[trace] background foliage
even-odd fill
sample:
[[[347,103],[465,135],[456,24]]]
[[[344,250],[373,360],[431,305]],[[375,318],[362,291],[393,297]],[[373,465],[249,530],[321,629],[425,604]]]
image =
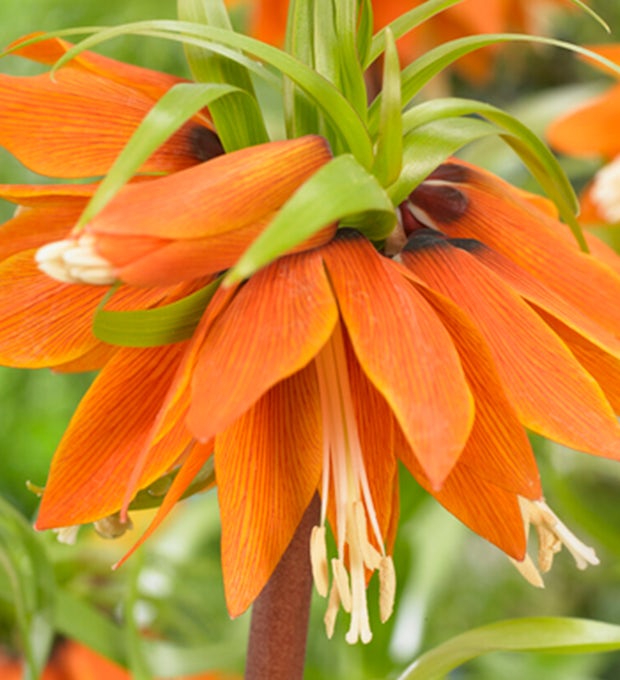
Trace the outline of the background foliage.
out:
[[[210,666],[240,671],[243,663],[247,616],[231,623],[225,611],[219,566],[217,503],[214,494],[190,500],[176,510],[160,533],[118,573],[108,568],[131,544],[131,539],[111,544],[84,529],[75,547],[59,545],[51,534],[33,537],[26,526],[36,511],[37,499],[25,486],[26,479],[43,486],[51,455],[91,376],[60,376],[47,371],[24,372],[0,369],[0,494],[10,505],[0,507],[0,551],[10,559],[0,562],[0,646],[25,652],[20,620],[32,634],[35,614],[43,611],[43,621],[33,642],[34,656],[54,627],[61,633],[71,632],[71,617],[84,601],[90,617],[83,633],[116,658],[129,662],[136,678],[149,678],[152,668],[168,677]],[[326,641],[322,626],[323,600],[314,602],[306,678],[380,678],[397,675],[418,653],[470,628],[504,618],[527,616],[581,616],[620,624],[620,476],[617,464],[589,458],[537,441],[537,449],[548,502],[579,535],[595,546],[603,564],[580,574],[565,554],[560,555],[543,592],[529,587],[498,551],[474,536],[427,497],[404,472],[401,476],[402,519],[395,554],[399,586],[396,615],[386,626],[375,625],[372,645],[352,647],[344,645],[344,625],[338,625],[333,641]],[[458,94],[478,97],[520,113],[539,132],[553,115],[609,81],[567,53],[516,46],[505,49],[494,79],[477,92],[457,78],[449,84]],[[147,18],[173,18],[176,8],[174,0],[108,0],[104,3],[77,3],[70,0],[4,0],[0,6],[0,43],[5,44],[26,32],[82,25],[107,25]],[[570,656],[502,653],[487,655],[455,672],[452,677],[472,680],[519,679],[605,680],[620,677],[620,654]],[[187,76],[181,48],[149,40],[124,38],[107,45],[103,50],[114,57]],[[468,157],[518,182],[525,177],[516,161],[498,144],[480,144],[465,151]],[[575,13],[556,16],[553,35],[578,42],[610,41],[594,23]],[[0,181],[13,183],[37,180],[8,155],[0,152]],[[620,32],[620,8],[607,0],[591,4]],[[567,161],[567,168],[578,184],[593,170],[593,163]],[[38,68],[8,57],[0,66],[3,72],[34,73]],[[58,587],[63,611],[54,623],[45,616],[45,603],[57,596]],[[18,607],[9,593],[17,593],[9,578],[23,579],[30,573],[40,575],[22,583],[24,594]],[[147,630],[151,639],[165,642],[141,643],[137,630]],[[0,205],[1,220],[9,218],[12,206]],[[135,522],[143,527],[147,520],[136,515]]]

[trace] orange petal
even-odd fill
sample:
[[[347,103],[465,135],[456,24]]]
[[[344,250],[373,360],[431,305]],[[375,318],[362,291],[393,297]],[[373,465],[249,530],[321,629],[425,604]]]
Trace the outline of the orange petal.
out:
[[[155,516],[141,537],[114,567],[118,568],[152,535],[180,499],[202,467],[213,454],[214,441],[203,444],[195,442],[191,447],[188,454],[163,500]]]
[[[86,226],[86,230],[95,234],[136,235],[167,239],[192,239],[214,236],[241,229],[264,218],[282,205],[300,185],[330,159],[330,153],[326,142],[318,136],[307,136],[298,139],[266,143],[220,156],[196,167],[153,181],[124,187],[113,201]]]
[[[322,462],[322,436],[320,403],[315,368],[312,364],[272,388],[246,413],[216,438],[215,461],[222,528],[222,563],[227,604],[232,617],[239,615],[253,602],[269,579],[291,539],[318,486]]]
[[[54,280],[39,271],[34,261],[34,251],[27,251],[9,258],[0,264],[0,324],[3,330],[0,336],[0,362],[5,365],[28,368],[36,368],[68,362],[91,350],[98,342],[91,332],[94,311],[108,290],[96,287],[64,284]]]
[[[515,262],[566,301],[605,329],[617,335],[620,328],[620,276],[608,266],[591,255],[581,252],[574,238],[567,227],[523,199],[523,194],[493,175],[459,161],[441,166],[433,176],[436,180],[422,185],[412,193],[413,204],[428,215],[430,225],[438,228],[451,237],[476,239]],[[595,238],[588,238],[589,243],[595,243]]]
[[[440,486],[463,449],[473,422],[473,401],[456,351],[449,335],[426,300],[391,266],[391,262],[377,253],[371,244],[361,236],[351,233],[321,249],[353,348],[365,374],[388,403],[422,465],[434,484]]]
[[[220,315],[213,322],[199,351],[199,359],[193,374],[193,399],[188,419],[189,427],[199,439],[206,440],[229,426],[264,394],[273,385],[303,368],[314,357],[330,336],[337,320],[337,309],[318,251],[282,258],[260,271],[245,284]]]
[[[173,75],[126,63],[89,51],[82,51],[63,68],[77,69],[100,76],[143,92],[153,99],[157,99],[175,84],[186,81]],[[74,45],[59,38],[51,38],[27,45],[16,49],[11,53],[43,64],[54,65]],[[33,33],[20,39],[9,46],[14,48],[20,43],[41,34]]]
[[[543,317],[546,321],[563,340],[581,364],[595,379],[603,390],[608,400],[616,414],[620,414],[620,358],[609,353],[592,343],[587,339],[556,319],[543,313]]]
[[[63,373],[84,372],[99,370],[119,351],[119,347],[99,342],[95,347],[86,353],[71,361],[53,366],[53,372]]]
[[[36,526],[41,529],[87,523],[119,511],[129,478],[135,465],[136,453],[149,443],[147,439],[185,348],[185,342],[169,346],[145,349],[123,348],[111,360],[96,379],[76,411],[53,459]],[[184,441],[159,456],[156,465],[151,463],[149,473],[143,479],[145,485],[163,475],[178,458],[188,442]]]
[[[459,466],[468,469],[482,479],[510,493],[537,500],[542,494],[537,465],[527,436],[506,394],[491,353],[484,339],[476,327],[460,309],[443,296],[426,289],[425,294],[434,306],[444,325],[450,333],[460,355],[465,374],[475,399],[475,415],[474,426],[459,460]]]
[[[35,208],[31,207],[18,209],[14,217],[3,224],[0,229],[0,261],[20,252],[38,248],[48,243],[66,238],[78,219],[85,205],[85,200],[72,200],[60,205],[53,205]]]
[[[520,560],[524,558],[526,549],[526,539],[524,526],[517,496],[486,481],[459,461],[440,489],[435,490],[421,468],[408,464],[408,468],[419,484],[435,497],[446,509],[472,530],[515,559]],[[414,456],[404,454],[401,447],[396,454],[410,462],[414,460]],[[400,440],[402,446],[408,446],[401,435]]]
[[[617,334],[602,327],[580,310],[566,302],[560,295],[550,290],[526,271],[504,256],[488,248],[481,243],[471,242],[470,253],[501,278],[505,283],[529,302],[542,309],[565,323],[576,331],[586,336],[593,342],[613,353],[620,352],[620,339]]]
[[[34,261],[34,251],[25,251],[9,258],[0,264],[0,321],[3,331],[0,335],[0,362],[13,367],[35,368],[65,364],[73,361],[94,349],[99,343],[92,332],[94,312],[110,288],[104,287],[61,283],[40,272]],[[141,289],[122,287],[105,306],[110,310],[139,309],[155,305],[166,297],[166,289]]]
[[[584,370],[567,348],[531,308],[494,274],[462,248],[472,244],[463,240],[455,241],[456,248],[445,238],[430,230],[419,230],[411,239],[401,255],[404,263],[432,289],[450,298],[470,316],[487,343],[506,391],[522,423],[527,427],[565,445],[597,455],[620,457],[620,429],[609,405],[596,381]]]
[[[55,177],[87,177],[105,174],[141,121],[154,104],[154,100],[141,92],[107,79],[74,69],[61,69],[53,79],[47,74],[29,77],[0,75],[0,143],[28,167],[38,173]],[[192,166],[209,157],[222,152],[213,131],[195,122],[188,122],[148,159],[140,170],[144,172],[171,172]]]

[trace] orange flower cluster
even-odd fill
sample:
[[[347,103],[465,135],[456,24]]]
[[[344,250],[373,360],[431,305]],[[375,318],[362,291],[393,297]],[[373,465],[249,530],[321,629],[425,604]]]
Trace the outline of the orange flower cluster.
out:
[[[317,590],[329,598],[326,623],[330,634],[340,606],[352,615],[348,641],[371,639],[365,590],[370,573],[379,573],[381,618],[390,616],[395,590],[391,555],[398,518],[397,462],[401,460],[418,482],[463,522],[509,555],[529,580],[541,586],[541,576],[526,551],[528,526],[534,524],[539,536],[539,569],[544,572],[564,543],[581,567],[598,562],[593,551],[575,538],[546,505],[525,428],[592,455],[620,459],[620,313],[620,267],[616,255],[590,237],[591,254],[582,253],[547,201],[520,191],[488,173],[456,160],[444,163],[399,206],[400,228],[382,252],[359,232],[329,227],[245,281],[217,289],[189,340],[152,347],[107,346],[91,335],[92,316],[113,283],[123,283],[109,302],[113,309],[150,309],[190,294],[230,267],[300,185],[331,158],[325,141],[314,135],[222,154],[206,113],[188,124],[146,163],[167,176],[132,182],[79,233],[72,228],[95,185],[2,186],[0,195],[21,207],[0,232],[0,325],[0,362],[9,365],[67,370],[102,369],[72,419],[55,455],[36,526],[41,529],[87,523],[126,509],[134,494],[174,468],[179,471],[149,532],[156,527],[210,456],[214,457],[222,525],[222,559],[228,609],[233,616],[245,611],[267,583],[317,489],[322,500],[321,519],[312,536],[310,551]],[[151,104],[170,83],[166,77],[85,54],[57,74],[57,80],[0,77],[0,142],[39,172],[88,177],[103,172]],[[22,53],[46,61],[67,48],[60,41],[46,41]],[[336,556],[328,559],[325,535],[329,523],[335,536]],[[91,106],[99,118],[85,116],[99,92],[123,92]]]

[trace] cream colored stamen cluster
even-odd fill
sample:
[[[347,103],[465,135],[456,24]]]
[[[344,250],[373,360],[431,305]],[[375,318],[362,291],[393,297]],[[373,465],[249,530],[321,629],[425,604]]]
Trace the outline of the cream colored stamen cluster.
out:
[[[592,199],[600,213],[606,220],[613,223],[620,222],[620,156],[597,172],[593,181],[591,193]]]
[[[544,587],[541,574],[549,571],[552,566],[554,555],[565,546],[574,558],[577,566],[581,570],[585,569],[590,565],[598,565],[599,561],[593,548],[586,545],[577,538],[559,519],[543,500],[533,501],[520,497],[519,501],[522,513],[526,534],[531,523],[535,527],[538,539],[538,569],[528,555],[522,562],[513,561],[516,567],[529,582],[538,587]]]
[[[35,256],[35,260],[39,269],[52,278],[65,283],[78,283],[94,285],[112,285],[117,279],[113,269],[109,262],[95,252],[94,245],[94,240],[91,235],[85,234],[76,238],[53,242],[39,248]]]
[[[346,640],[350,645],[360,640],[367,644],[372,638],[369,621],[366,591],[366,570],[378,571],[380,588],[379,607],[382,622],[388,619],[392,612],[395,592],[395,574],[392,559],[386,555],[364,465],[354,411],[341,329],[338,326],[331,339],[317,357],[316,362],[322,405],[324,453],[323,468],[321,524],[313,528],[310,544],[310,553],[314,580],[318,593],[329,598],[324,620],[328,637],[332,636],[340,605],[351,617]],[[328,562],[325,525],[330,489],[335,500],[337,555]]]

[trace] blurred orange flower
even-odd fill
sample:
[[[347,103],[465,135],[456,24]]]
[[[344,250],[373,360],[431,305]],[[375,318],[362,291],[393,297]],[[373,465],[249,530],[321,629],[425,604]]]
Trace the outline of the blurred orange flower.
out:
[[[132,677],[130,673],[89,648],[77,642],[70,640],[63,640],[57,644],[39,680],[128,680]],[[24,672],[23,662],[19,659],[6,654],[0,653],[0,677],[4,680],[21,680]],[[216,672],[206,672],[187,676],[178,676],[176,680],[235,680],[238,676]]]
[[[582,195],[582,211],[580,217],[584,222],[598,223],[605,222],[616,223],[620,222],[620,140],[617,133],[617,127],[620,116],[620,83],[592,99],[582,103],[573,110],[563,115],[551,125],[547,131],[548,140],[553,147],[559,151],[570,155],[601,158],[606,164],[597,172],[593,180]],[[620,65],[620,45],[608,45],[591,48],[594,52]],[[617,79],[619,74],[613,73]]]
[[[463,2],[447,9],[409,33],[397,42],[402,60],[408,63],[437,45],[468,35],[511,31],[538,32],[544,22],[544,17],[553,6],[559,5],[566,9],[572,8],[572,4],[566,0],[464,0]],[[242,6],[249,16],[249,32],[258,38],[276,45],[283,45],[289,4],[288,0],[227,0],[227,5]],[[455,64],[461,75],[473,81],[482,81],[490,76],[493,66],[492,61],[496,48],[485,48],[461,59]],[[379,0],[373,2],[374,30],[378,31],[408,11],[423,4],[424,0]]]

